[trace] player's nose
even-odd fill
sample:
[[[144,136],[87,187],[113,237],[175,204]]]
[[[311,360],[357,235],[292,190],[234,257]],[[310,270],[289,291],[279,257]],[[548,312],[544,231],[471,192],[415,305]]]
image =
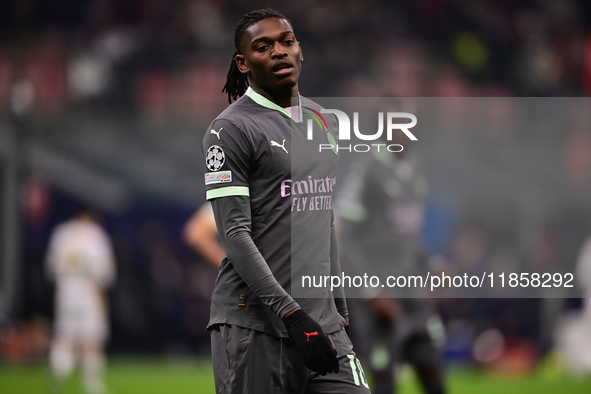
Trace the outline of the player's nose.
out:
[[[274,58],[278,58],[287,56],[287,51],[286,53],[285,49],[280,42],[275,42],[272,47],[272,49],[271,56]]]

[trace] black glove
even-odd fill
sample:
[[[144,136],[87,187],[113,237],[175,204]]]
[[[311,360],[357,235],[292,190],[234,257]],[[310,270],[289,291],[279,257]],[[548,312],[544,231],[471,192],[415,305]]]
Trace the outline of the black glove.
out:
[[[349,338],[351,338],[350,324],[349,326],[349,324],[345,326],[344,327],[345,331]]]
[[[288,331],[289,336],[294,343],[297,351],[307,368],[324,376],[328,373],[338,373],[339,369],[339,363],[336,356],[337,352],[332,346],[329,341],[321,326],[306,313],[303,310],[299,309],[283,320],[284,324]]]

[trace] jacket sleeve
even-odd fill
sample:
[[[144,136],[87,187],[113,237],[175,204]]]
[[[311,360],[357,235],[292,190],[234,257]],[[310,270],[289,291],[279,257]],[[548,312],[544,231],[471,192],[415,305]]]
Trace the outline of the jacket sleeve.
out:
[[[278,316],[283,319],[286,314],[299,306],[278,282],[271,271],[267,263],[254,243],[251,236],[251,220],[250,199],[246,196],[227,196],[213,199],[212,203],[217,227],[222,245],[230,262],[242,278],[258,297]]]

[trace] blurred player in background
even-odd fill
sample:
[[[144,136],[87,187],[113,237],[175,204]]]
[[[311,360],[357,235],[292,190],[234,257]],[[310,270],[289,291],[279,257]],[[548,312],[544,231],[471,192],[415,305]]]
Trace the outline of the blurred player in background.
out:
[[[320,298],[293,299],[291,295],[291,271],[296,263],[303,262],[335,275],[341,274],[331,206],[324,206],[320,209],[292,211],[291,182],[308,176],[321,182],[325,200],[331,197],[338,158],[331,150],[322,156],[307,143],[302,125],[304,106],[321,108],[299,95],[298,83],[303,55],[290,21],[277,11],[266,9],[246,13],[235,29],[235,51],[224,90],[234,102],[207,127],[203,143],[207,172],[205,176],[207,199],[211,201],[221,242],[226,253],[221,265],[212,298],[209,328],[212,336],[212,354],[216,392],[221,393],[369,393],[368,386],[347,334],[348,314],[343,291]],[[316,160],[307,160],[293,153],[297,146]],[[331,124],[336,130],[336,118]]]
[[[51,235],[46,260],[46,270],[49,277],[56,285],[54,334],[50,352],[50,363],[52,375],[52,390],[57,392],[61,391],[64,380],[71,375],[78,360],[81,368],[84,388],[88,394],[100,394],[106,392],[103,376],[105,365],[104,346],[109,334],[107,300],[105,289],[114,282],[116,272],[113,252],[110,239],[98,222],[97,215],[89,211],[83,211],[69,221],[57,226]]]
[[[335,207],[338,223],[343,271],[349,275],[366,273],[369,267],[382,277],[390,275],[412,275],[426,269],[428,257],[423,247],[420,234],[423,224],[428,187],[415,155],[411,154],[407,145],[400,153],[393,153],[383,148],[379,150],[356,155],[341,183]],[[390,299],[378,292],[365,294],[365,299],[349,299],[351,317],[356,323],[352,329],[352,338],[357,350],[369,369],[373,379],[372,393],[377,394],[390,394],[395,392],[395,366],[407,362],[414,368],[427,394],[440,394],[444,392],[442,364],[436,342],[443,341],[444,331],[439,317],[430,309],[425,300],[417,298]],[[384,141],[390,144],[405,144],[394,132],[392,141]]]
[[[580,251],[579,258],[575,270],[576,277],[580,285],[583,292],[583,313],[591,318],[591,236],[585,240],[585,241]]]
[[[185,226],[183,230],[183,237],[185,242],[194,250],[202,255],[208,263],[217,269],[225,255],[225,253],[220,243],[212,207],[210,202],[205,202],[190,219]]]
[[[585,240],[580,250],[578,260],[575,267],[575,277],[582,292],[582,309],[560,317],[555,336],[558,350],[563,356],[566,362],[566,366],[570,372],[576,375],[582,375],[591,373],[591,236]]]

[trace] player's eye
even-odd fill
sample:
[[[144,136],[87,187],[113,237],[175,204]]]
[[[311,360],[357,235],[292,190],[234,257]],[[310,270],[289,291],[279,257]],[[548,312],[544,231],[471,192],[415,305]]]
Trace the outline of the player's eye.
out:
[[[294,42],[294,40],[288,39],[289,40],[285,40],[284,43],[284,44],[289,46],[293,44]]]
[[[269,46],[267,45],[261,45],[256,48],[256,51],[261,52],[263,52],[267,50]]]

